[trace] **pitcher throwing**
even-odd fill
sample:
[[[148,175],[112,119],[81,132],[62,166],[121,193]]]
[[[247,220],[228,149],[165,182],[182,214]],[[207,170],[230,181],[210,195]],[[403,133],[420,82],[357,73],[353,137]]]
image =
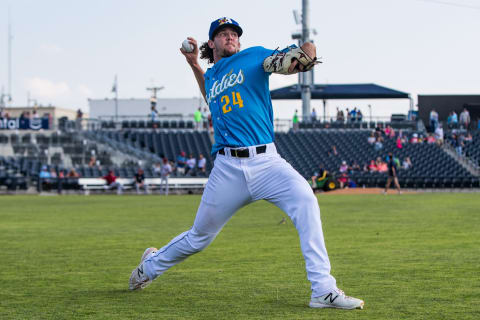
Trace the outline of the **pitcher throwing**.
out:
[[[215,238],[230,218],[242,207],[257,200],[266,200],[274,204],[287,214],[297,229],[306,266],[307,276],[311,283],[311,293],[310,307],[321,308],[362,309],[364,304],[362,300],[346,296],[336,285],[336,280],[330,273],[330,263],[325,246],[318,202],[307,181],[278,154],[274,145],[273,112],[269,89],[269,77],[271,73],[290,74],[311,70],[317,63],[315,46],[308,42],[299,47],[291,46],[282,50],[269,50],[262,47],[253,47],[240,51],[239,39],[243,31],[235,19],[221,18],[211,22],[208,41],[199,48],[194,38],[187,38],[195,49],[191,52],[180,49],[191,67],[212,115],[215,138],[212,154],[217,156],[206,186],[192,228],[179,235],[161,249],[149,248],[145,250],[139,266],[132,271],[129,283],[130,290],[143,288],[170,268],[192,255],[206,248]],[[213,64],[205,73],[198,63],[199,50],[203,59]]]

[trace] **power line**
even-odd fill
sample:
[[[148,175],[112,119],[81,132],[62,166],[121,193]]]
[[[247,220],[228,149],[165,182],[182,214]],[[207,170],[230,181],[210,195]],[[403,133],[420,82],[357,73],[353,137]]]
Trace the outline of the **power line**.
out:
[[[446,1],[434,0],[416,0],[419,1],[433,3],[439,4],[452,6],[471,9],[478,10],[480,10],[480,8],[479,6],[475,6],[463,4],[454,3]]]

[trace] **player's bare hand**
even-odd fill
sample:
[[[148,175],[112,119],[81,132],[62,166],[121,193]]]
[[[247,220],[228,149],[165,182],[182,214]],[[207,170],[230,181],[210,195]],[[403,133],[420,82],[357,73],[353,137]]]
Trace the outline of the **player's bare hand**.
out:
[[[181,53],[184,55],[187,61],[190,65],[196,64],[198,60],[198,56],[199,50],[197,43],[197,42],[194,38],[190,37],[186,37],[189,42],[193,47],[194,48],[192,52],[187,52],[182,48],[180,48]]]

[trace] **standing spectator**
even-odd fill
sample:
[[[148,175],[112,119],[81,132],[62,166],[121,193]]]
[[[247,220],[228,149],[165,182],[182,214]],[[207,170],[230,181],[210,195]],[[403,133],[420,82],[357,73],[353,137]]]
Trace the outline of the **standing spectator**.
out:
[[[165,182],[165,195],[168,195],[169,189],[169,185],[168,180],[169,176],[172,171],[172,168],[168,161],[168,160],[165,156],[163,159],[163,164],[161,170],[161,176],[160,191],[161,193],[163,189],[163,185]]]
[[[298,110],[295,110],[295,112],[292,120],[293,126],[293,130],[296,132],[297,131],[299,127]]]
[[[393,156],[391,152],[388,155],[389,160],[388,161],[388,176],[384,192],[382,193],[386,194],[390,185],[392,181],[393,180],[399,194],[401,193],[401,191],[398,179],[397,172],[398,168]]]
[[[206,175],[206,160],[203,155],[204,154],[199,154],[199,158],[197,166],[199,174],[200,174],[204,176]]]
[[[137,172],[134,177],[134,182],[137,194],[140,194],[140,189],[143,188],[146,195],[147,193],[148,195],[148,185],[145,180],[145,177],[143,169],[139,168]]]
[[[469,130],[470,121],[471,121],[469,112],[465,107],[460,115],[460,120],[459,118],[460,124],[460,126],[467,130]]]
[[[209,126],[208,119],[208,112],[206,107],[204,107],[202,114],[203,128],[204,130],[208,130]]]
[[[350,123],[351,121],[351,114],[348,108],[346,108],[347,123]]]
[[[177,174],[185,175],[185,169],[186,161],[185,152],[183,151],[181,151],[176,160],[176,168]]]
[[[443,145],[444,139],[444,131],[442,125],[443,124],[439,124],[439,125],[435,131],[435,138],[436,140],[438,145]]]
[[[339,183],[339,188],[342,189],[346,187],[348,187],[349,179],[347,172],[343,172],[337,180]]]
[[[357,115],[356,107],[350,111],[350,116],[351,122],[356,122],[356,113]]]
[[[378,137],[376,140],[374,147],[375,152],[376,151],[380,151],[379,150],[383,149],[383,139],[382,137]]]
[[[464,145],[463,140],[463,136],[458,134],[453,134],[452,138],[453,140],[453,144],[458,155],[461,156],[462,156],[462,154],[463,150],[462,150]]]
[[[395,136],[395,132],[393,128],[389,125],[387,125],[384,131],[385,135],[389,138],[394,138]]]
[[[337,106],[337,122],[342,123],[344,122],[344,114],[342,110],[340,110]]]
[[[158,117],[158,110],[157,112],[155,104],[152,103],[150,115],[152,123],[153,128],[157,128],[158,126],[157,115]]]
[[[317,116],[315,108],[312,108],[311,117],[311,122],[315,122],[317,118]]]
[[[201,107],[200,107],[194,112],[194,116],[195,128],[197,130],[201,130],[202,124],[202,118]]]
[[[195,174],[196,160],[193,155],[194,154],[190,154],[188,160],[186,160],[186,169],[185,174],[190,176]]]
[[[403,148],[402,141],[401,137],[397,137],[396,141],[396,145],[397,149],[401,149]]]
[[[106,190],[110,190],[115,188],[117,189],[117,193],[118,195],[122,194],[123,188],[123,187],[120,183],[116,181],[117,178],[114,173],[113,170],[109,170],[108,174],[106,176],[102,177],[105,181],[106,180],[107,185],[105,187]]]
[[[433,132],[435,131],[438,124],[438,114],[435,109],[432,109],[430,113],[430,122],[431,132]]]
[[[78,131],[82,130],[82,123],[83,113],[80,108],[79,110],[78,108],[76,115],[76,130]]]
[[[358,109],[357,114],[357,121],[361,123],[363,120],[363,115],[360,109]]]

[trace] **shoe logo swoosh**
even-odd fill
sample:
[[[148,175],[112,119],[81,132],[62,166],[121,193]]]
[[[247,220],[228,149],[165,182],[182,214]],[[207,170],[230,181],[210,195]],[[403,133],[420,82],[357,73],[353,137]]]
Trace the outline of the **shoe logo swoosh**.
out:
[[[137,272],[139,277],[141,277],[143,274],[144,273],[143,269],[143,265],[141,265],[140,267],[139,265],[138,271],[139,272]]]

